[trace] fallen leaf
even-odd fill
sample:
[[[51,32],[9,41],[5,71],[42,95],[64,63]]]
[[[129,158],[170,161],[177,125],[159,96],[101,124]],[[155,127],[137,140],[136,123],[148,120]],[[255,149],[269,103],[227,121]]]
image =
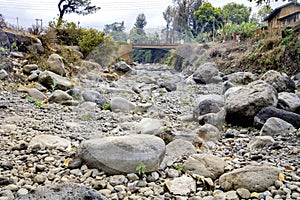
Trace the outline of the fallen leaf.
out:
[[[294,170],[293,167],[289,166],[283,166],[285,169],[290,170]]]
[[[71,158],[67,158],[67,160],[66,158],[63,164],[63,165],[67,167],[69,164],[69,162],[73,159]]]
[[[259,198],[259,193],[255,192],[253,192],[252,194],[251,192],[251,197],[254,198]]]
[[[283,173],[279,173],[279,179],[280,181],[284,181],[285,179],[285,177]]]

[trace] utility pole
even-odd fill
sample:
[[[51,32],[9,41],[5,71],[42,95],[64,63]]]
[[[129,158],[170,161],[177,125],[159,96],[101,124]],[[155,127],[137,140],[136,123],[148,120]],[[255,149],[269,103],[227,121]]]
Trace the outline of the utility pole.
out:
[[[42,19],[35,19],[36,21],[36,26],[39,27],[39,23],[38,23],[40,20],[40,29],[42,32]]]
[[[17,30],[19,30],[19,19],[20,18],[16,17],[17,21]]]

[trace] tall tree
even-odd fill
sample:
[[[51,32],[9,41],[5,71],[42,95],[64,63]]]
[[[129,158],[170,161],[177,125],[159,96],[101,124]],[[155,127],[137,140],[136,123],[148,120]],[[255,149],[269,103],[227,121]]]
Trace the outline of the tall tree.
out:
[[[213,7],[211,3],[206,2],[201,6],[200,6],[198,10],[194,13],[195,19],[197,23],[197,33],[203,33],[201,32],[211,33],[214,38],[216,31],[216,30],[222,26],[223,22],[222,19],[221,10],[222,9]]]
[[[258,14],[257,12],[259,19],[260,20],[258,21],[263,22],[265,18],[266,17],[274,10],[268,5],[263,6],[259,11],[258,9]]]
[[[107,34],[108,34],[115,31],[116,32],[121,32],[125,30],[124,21],[120,22],[115,22],[111,24],[106,24],[104,28],[104,32]]]
[[[125,30],[124,21],[120,22],[115,22],[111,24],[106,24],[103,31],[106,33],[104,34],[110,35],[114,40],[119,41],[126,41],[127,39],[127,34],[123,31]]]
[[[144,13],[142,13],[137,16],[135,24],[134,23],[135,28],[139,29],[143,29],[147,24],[146,17]]]
[[[167,42],[171,42],[170,32],[171,30],[171,26],[174,20],[175,14],[175,8],[169,5],[163,14],[164,20],[165,20],[167,24],[166,25],[166,40]]]
[[[91,5],[91,0],[59,0],[58,6],[59,12],[59,17],[57,26],[60,26],[62,22],[63,18],[64,15],[66,14],[75,13],[81,15],[85,15],[92,14],[96,12],[101,8],[94,5]]]
[[[3,15],[0,13],[0,28],[2,28],[6,27],[5,19]]]
[[[250,13],[250,9],[243,4],[232,3],[228,3],[230,4],[227,4],[223,7],[222,12],[224,16],[226,22],[230,22],[233,24],[240,24],[243,22],[249,22]]]

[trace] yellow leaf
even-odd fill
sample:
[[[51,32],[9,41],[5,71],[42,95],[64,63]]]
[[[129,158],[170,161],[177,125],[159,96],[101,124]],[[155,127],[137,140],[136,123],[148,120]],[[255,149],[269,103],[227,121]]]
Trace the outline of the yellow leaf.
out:
[[[285,177],[283,173],[279,173],[279,179],[280,181],[284,181],[285,179]]]
[[[251,197],[254,198],[259,198],[259,193],[255,192],[253,192],[252,194],[251,192]]]
[[[283,166],[285,169],[289,170],[293,170],[295,169],[291,166]]]
[[[69,162],[73,159],[71,158],[67,158],[67,160],[66,158],[63,164],[63,165],[67,167],[69,164]]]

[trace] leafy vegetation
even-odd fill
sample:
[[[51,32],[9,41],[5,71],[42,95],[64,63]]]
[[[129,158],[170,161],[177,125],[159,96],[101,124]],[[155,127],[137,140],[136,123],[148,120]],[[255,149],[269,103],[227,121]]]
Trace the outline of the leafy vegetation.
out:
[[[146,165],[142,162],[136,166],[136,170],[140,176],[145,174],[147,170]]]

